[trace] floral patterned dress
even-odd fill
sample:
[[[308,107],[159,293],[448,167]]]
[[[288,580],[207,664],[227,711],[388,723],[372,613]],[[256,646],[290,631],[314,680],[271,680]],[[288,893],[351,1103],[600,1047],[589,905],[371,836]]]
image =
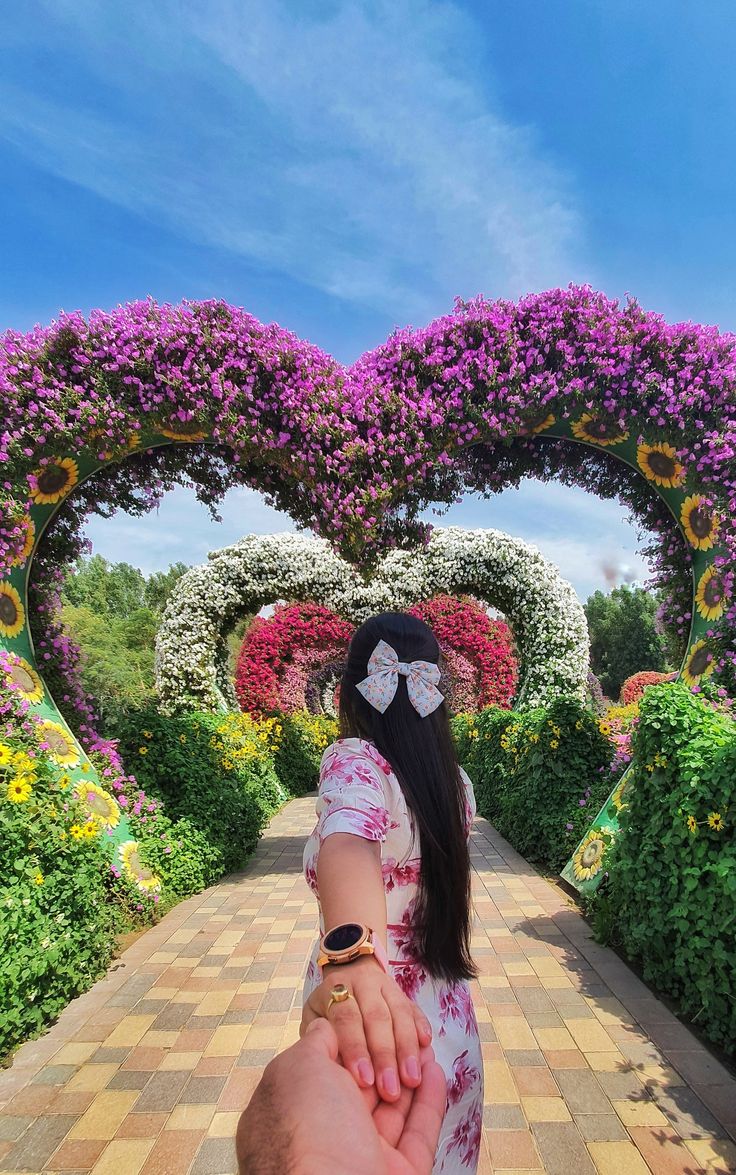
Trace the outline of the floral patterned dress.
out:
[[[321,764],[316,826],[304,849],[304,869],[308,884],[318,899],[316,867],[321,842],[331,833],[344,832],[381,842],[382,870],[387,909],[387,944],[391,975],[407,995],[416,1002],[432,1024],[434,1053],[447,1079],[447,1105],[432,1175],[465,1175],[476,1171],[480,1147],[483,1101],[483,1065],[477,1023],[467,982],[450,983],[430,977],[415,957],[412,917],[416,901],[420,866],[419,840],[397,779],[388,763],[371,743],[355,738],[337,740],[325,753]],[[320,942],[315,943],[304,986],[304,1001],[321,981],[321,969],[316,966]],[[470,779],[462,773],[466,788],[466,811],[468,834],[476,808]],[[325,932],[320,909],[320,930]]]

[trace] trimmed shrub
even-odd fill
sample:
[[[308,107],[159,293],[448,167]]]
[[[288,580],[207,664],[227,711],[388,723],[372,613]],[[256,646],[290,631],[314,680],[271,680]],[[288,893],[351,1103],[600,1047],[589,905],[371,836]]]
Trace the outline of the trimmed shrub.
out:
[[[473,781],[479,813],[489,819],[522,855],[553,872],[562,868],[612,787],[609,767],[613,749],[592,713],[575,699],[559,699],[547,707],[515,713],[492,706],[476,716],[461,715],[453,722],[461,762]]]
[[[278,777],[285,789],[293,796],[300,796],[317,789],[321,757],[325,749],[338,736],[338,726],[335,720],[323,715],[314,715],[304,712],[298,712],[281,717],[281,732],[275,754],[275,766]]]
[[[186,818],[201,833],[210,849],[217,855],[201,868],[214,877],[239,868],[252,850],[268,820],[287,797],[275,771],[273,756],[275,741],[280,732],[280,723],[275,718],[257,722],[246,714],[207,714],[193,711],[165,718],[152,709],[130,712],[119,726],[120,748],[125,762],[148,793],[163,800],[170,819]]]
[[[631,675],[622,683],[620,694],[620,701],[623,706],[639,701],[643,695],[645,689],[649,686],[674,680],[677,675],[673,673],[665,673],[650,671],[641,671]]]
[[[736,721],[678,684],[649,689],[641,700],[639,722],[633,737],[634,765],[625,787],[620,834],[610,854],[610,883],[598,900],[598,928],[606,924],[631,958],[640,962],[645,979],[673,998],[706,1035],[734,1055],[736,1048]]]

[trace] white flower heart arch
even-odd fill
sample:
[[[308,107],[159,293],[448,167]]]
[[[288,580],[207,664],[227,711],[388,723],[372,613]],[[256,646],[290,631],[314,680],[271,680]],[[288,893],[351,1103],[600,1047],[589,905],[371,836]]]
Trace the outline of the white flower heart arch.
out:
[[[325,540],[300,534],[250,535],[209,556],[208,562],[189,571],[178,583],[166,609],[156,642],[156,684],[163,712],[190,707],[209,709],[233,708],[235,695],[225,673],[225,637],[240,617],[280,600],[318,602],[357,624],[376,612],[403,609],[441,593],[474,595],[503,612],[511,625],[520,655],[520,685],[516,706],[542,706],[561,694],[584,699],[589,661],[589,641],[585,614],[573,588],[536,548],[503,532],[487,529],[437,528],[425,549],[389,552],[368,579],[338,555]]]

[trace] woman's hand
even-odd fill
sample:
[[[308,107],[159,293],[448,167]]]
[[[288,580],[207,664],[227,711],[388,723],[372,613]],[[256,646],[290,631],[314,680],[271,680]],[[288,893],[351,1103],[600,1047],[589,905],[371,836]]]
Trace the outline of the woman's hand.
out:
[[[323,982],[311,994],[304,1006],[300,1030],[300,1036],[315,1018],[326,1016],[337,1034],[341,1062],[363,1089],[375,1084],[382,1099],[392,1103],[399,1099],[402,1083],[409,1088],[416,1088],[421,1082],[420,1050],[431,1043],[431,1026],[422,1012],[401,990],[392,977],[387,975],[372,956],[366,956],[349,964],[323,968]],[[331,990],[338,982],[345,984],[353,997],[333,1005],[326,1013]]]

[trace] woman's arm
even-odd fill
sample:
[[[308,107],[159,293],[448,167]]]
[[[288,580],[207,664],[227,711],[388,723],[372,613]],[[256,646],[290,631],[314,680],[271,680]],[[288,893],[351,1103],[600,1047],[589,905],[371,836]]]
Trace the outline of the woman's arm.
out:
[[[383,1100],[395,1101],[400,1095],[400,1082],[413,1089],[421,1080],[418,1052],[431,1041],[431,1028],[425,1017],[372,956],[364,956],[348,964],[323,967],[323,983],[312,993],[303,1011],[302,1032],[315,1016],[325,1015],[331,988],[337,983],[345,983],[353,997],[331,1007],[329,1018],[337,1034],[342,1062],[364,1088],[374,1084]],[[359,922],[369,926],[385,947],[387,941],[386,904],[381,869],[380,843],[354,834],[333,833],[321,843],[317,865],[317,879],[325,931],[347,922]]]
[[[343,923],[358,922],[370,927],[385,949],[387,939],[385,894],[382,880],[380,843],[347,833],[334,833],[326,838],[321,845],[317,862],[317,880],[325,932]]]

